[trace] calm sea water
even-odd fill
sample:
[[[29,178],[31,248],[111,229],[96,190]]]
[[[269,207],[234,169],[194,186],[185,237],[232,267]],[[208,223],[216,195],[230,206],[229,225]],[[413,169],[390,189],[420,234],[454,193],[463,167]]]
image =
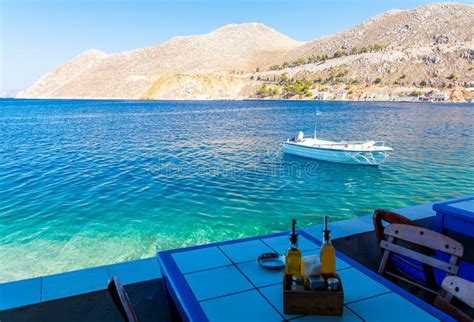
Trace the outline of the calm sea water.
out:
[[[369,103],[332,103],[277,101],[208,102],[0,100],[0,282],[151,256],[159,250],[287,230],[292,217],[298,218],[300,226],[319,224],[323,215],[331,215],[334,221],[370,214],[377,207],[394,209],[430,201],[474,193],[474,109],[473,105]],[[298,130],[312,135],[316,108],[322,112],[318,122],[318,136],[327,139],[373,139],[385,141],[396,150],[391,158],[379,168],[326,163],[281,155],[281,142]]]

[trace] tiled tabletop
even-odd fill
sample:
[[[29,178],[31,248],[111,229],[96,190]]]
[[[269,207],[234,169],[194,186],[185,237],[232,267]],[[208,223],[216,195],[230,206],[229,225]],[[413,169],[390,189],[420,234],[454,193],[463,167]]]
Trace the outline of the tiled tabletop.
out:
[[[261,253],[274,251],[285,254],[288,244],[288,233],[268,236],[168,251],[157,253],[167,287],[178,307],[185,320],[198,321],[207,319],[211,321],[362,321],[402,321],[412,317],[419,321],[437,321],[435,317],[368,275],[341,258],[337,259],[337,270],[343,281],[345,296],[344,314],[339,317],[289,315],[283,314],[282,284],[282,272],[262,270],[256,260]],[[319,242],[304,231],[300,231],[299,243],[304,255],[319,254]]]

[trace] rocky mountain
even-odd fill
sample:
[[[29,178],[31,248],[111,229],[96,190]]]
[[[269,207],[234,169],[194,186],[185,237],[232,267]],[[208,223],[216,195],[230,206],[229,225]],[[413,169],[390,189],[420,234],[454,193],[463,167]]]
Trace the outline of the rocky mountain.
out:
[[[171,89],[162,91],[157,88],[158,84],[171,84],[174,82],[163,82],[163,78],[174,77],[181,74],[194,75],[183,80],[182,86],[192,87],[193,79],[211,88],[213,84],[207,84],[207,74],[217,75],[222,74],[232,75],[236,71],[250,71],[268,62],[277,62],[284,53],[300,45],[300,43],[262,24],[249,23],[238,25],[229,25],[204,35],[176,37],[162,44],[142,49],[108,55],[96,50],[89,50],[44,76],[32,87],[19,93],[17,97],[69,97],[92,98],[142,98],[146,94],[160,93],[178,95]],[[195,77],[202,74],[203,79]]]
[[[17,94],[17,97],[49,97],[53,98],[58,97],[62,97],[58,91],[62,88],[67,86],[71,83],[77,82],[81,80],[81,76],[93,68],[110,56],[98,50],[91,49],[84,52],[75,58],[41,77],[32,87]],[[77,92],[70,96],[73,97],[81,97],[82,93],[87,94],[84,92]]]
[[[392,10],[374,17],[348,30],[307,42],[298,42],[262,24],[252,23],[237,25],[229,25],[204,35],[176,37],[160,45],[109,55],[96,50],[89,50],[47,74],[31,87],[19,93],[17,97],[82,98],[121,98],[150,99],[159,98],[176,99],[272,97],[300,97],[326,90],[347,91],[351,99],[361,99],[366,88],[373,90],[416,92],[450,89],[459,92],[460,100],[470,95],[463,88],[474,87],[474,6],[454,3],[435,3],[408,10]]]
[[[353,80],[366,85],[376,81],[386,85],[402,85],[406,86],[424,84],[436,87],[449,86],[451,73],[457,84],[474,81],[473,71],[474,57],[474,6],[454,3],[438,3],[426,5],[412,10],[392,10],[376,16],[349,30],[309,42],[287,53],[285,60],[291,66],[286,71],[291,75],[309,73],[315,78],[329,78],[331,74],[343,72],[344,76],[338,78],[345,83]],[[308,63],[308,58],[317,56],[328,58]],[[306,63],[298,64],[303,59]]]
[[[339,50],[346,51],[378,44],[386,46],[390,49],[402,50],[407,48],[428,47],[438,44],[462,45],[474,40],[474,6],[470,5],[451,3],[437,3],[427,5],[410,10],[391,10],[376,16],[348,30],[333,35],[320,38],[309,42],[289,52],[286,58],[290,59],[313,54],[332,54]]]

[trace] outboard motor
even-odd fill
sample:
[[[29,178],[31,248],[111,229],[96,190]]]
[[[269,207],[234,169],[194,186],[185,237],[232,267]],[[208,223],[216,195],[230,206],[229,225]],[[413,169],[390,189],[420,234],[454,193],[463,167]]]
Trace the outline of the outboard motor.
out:
[[[294,141],[297,142],[302,142],[304,139],[304,133],[302,131],[298,131],[295,135],[294,137]]]

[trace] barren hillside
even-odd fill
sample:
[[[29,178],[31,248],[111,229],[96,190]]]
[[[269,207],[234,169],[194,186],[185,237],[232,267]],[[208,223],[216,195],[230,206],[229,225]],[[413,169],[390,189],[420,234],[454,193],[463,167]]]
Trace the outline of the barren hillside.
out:
[[[465,88],[474,86],[474,5],[447,3],[426,5],[410,10],[392,10],[374,17],[348,30],[305,43],[295,41],[262,24],[252,23],[237,25],[229,25],[204,35],[176,37],[162,44],[142,49],[108,55],[96,50],[87,51],[44,76],[33,86],[19,93],[17,97],[126,98],[147,99],[158,98],[177,99],[270,97],[294,97],[309,96],[313,93],[329,89],[362,92],[364,87],[377,86],[394,90],[401,87],[408,91],[441,90],[448,88],[452,91],[461,91],[461,101]],[[262,90],[263,85],[270,87],[271,91]],[[363,97],[352,95],[353,100]]]
[[[474,6],[470,5],[451,3],[438,3],[423,6],[410,10],[392,10],[376,16],[348,30],[333,35],[320,38],[309,42],[289,52],[285,58],[291,60],[303,56],[309,56],[313,54],[326,54],[331,55],[338,51],[345,51],[350,52],[354,48],[359,49],[373,45],[383,45],[390,49],[403,49],[430,46],[437,44],[461,45],[473,40],[474,34]]]
[[[250,71],[263,64],[278,61],[284,53],[302,44],[262,24],[254,23],[238,25],[229,25],[204,35],[181,37],[176,37],[160,45],[111,55],[100,54],[96,51],[87,51],[71,61],[59,67],[46,75],[32,87],[20,93],[17,97],[86,97],[109,98],[140,98],[153,86],[155,81],[163,76],[184,73],[188,74],[229,73],[233,71]]]

